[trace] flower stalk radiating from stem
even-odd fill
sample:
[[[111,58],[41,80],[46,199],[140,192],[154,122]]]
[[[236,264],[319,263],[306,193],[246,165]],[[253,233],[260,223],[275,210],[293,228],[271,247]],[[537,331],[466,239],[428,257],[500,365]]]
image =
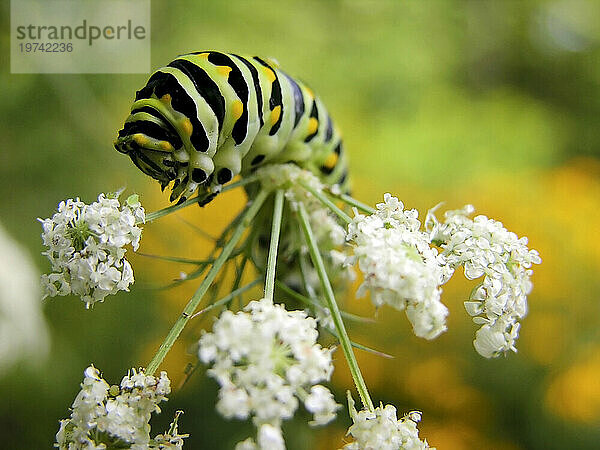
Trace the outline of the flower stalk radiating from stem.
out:
[[[264,293],[264,297],[273,301],[275,285],[276,267],[277,256],[283,212],[284,198],[284,190],[277,190],[275,196],[274,208],[270,243],[265,280]]]
[[[269,193],[262,190],[256,197],[249,207],[242,216],[231,237],[227,243],[193,296],[188,303],[163,342],[155,355],[148,365],[146,373],[149,375],[153,375],[189,320],[196,310],[203,297],[210,287],[215,278],[241,238],[244,232],[262,206]]]
[[[298,202],[298,214],[300,225],[307,243],[312,262],[318,274],[328,307],[331,313],[334,325],[338,334],[341,346],[348,363],[350,371],[360,397],[363,404],[368,410],[373,411],[374,407],[365,382],[352,349],[351,343],[343,322],[325,267],[310,225],[308,215],[302,202]]]

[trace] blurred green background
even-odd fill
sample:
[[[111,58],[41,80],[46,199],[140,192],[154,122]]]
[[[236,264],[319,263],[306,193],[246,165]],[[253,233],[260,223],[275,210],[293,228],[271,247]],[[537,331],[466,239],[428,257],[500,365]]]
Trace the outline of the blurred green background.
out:
[[[378,325],[351,325],[351,336],[396,356],[392,361],[359,352],[358,356],[375,402],[393,403],[399,411],[422,410],[421,435],[440,449],[588,449],[600,446],[600,248],[597,243],[600,218],[600,1],[287,1],[271,2],[232,0],[187,2],[152,1],[152,67],[158,67],[187,51],[213,49],[275,58],[287,72],[307,82],[320,95],[345,136],[355,198],[374,204],[388,191],[422,212],[441,201],[453,209],[472,202],[479,212],[501,220],[510,229],[529,238],[531,247],[539,250],[544,263],[536,268],[529,316],[524,320],[517,354],[489,361],[477,356],[471,344],[475,328],[461,306],[472,285],[455,279],[445,289],[443,298],[450,310],[449,331],[431,343],[413,337],[403,313],[384,308],[378,312]],[[9,35],[0,35],[2,55],[0,118],[0,218],[7,231],[29,252],[40,272],[47,270],[35,217],[50,217],[61,199],[77,196],[90,203],[99,193],[125,186],[140,193],[148,211],[166,206],[168,197],[111,146],[136,90],[145,84],[148,75],[10,75],[9,70]],[[48,359],[24,361],[0,373],[0,424],[3,448],[48,449],[79,388],[84,368],[92,362],[114,383],[131,367],[146,364],[194,289],[196,281],[172,290],[155,290],[178,275],[180,267],[135,255],[132,259],[137,280],[130,294],[123,293],[88,311],[77,298],[56,298],[42,302],[52,341]],[[214,413],[215,384],[200,371],[172,396],[153,425],[153,433],[165,428],[176,408],[186,410],[179,427],[191,435],[186,448],[229,448],[252,433],[248,424],[224,421]],[[213,204],[146,227],[141,250],[148,253],[197,257],[208,252],[209,242],[200,238],[182,218],[216,234],[244,198],[234,196],[218,198]],[[339,448],[349,421],[345,408],[335,423],[313,433],[302,414],[284,427],[289,449]],[[184,366],[193,359],[193,341],[207,322],[192,325],[165,363],[175,385],[183,379]],[[344,404],[344,391],[352,385],[340,350],[334,380],[337,401]],[[367,300],[347,299],[345,309],[365,315],[374,314]],[[3,30],[9,30],[9,5],[4,2],[0,19]]]

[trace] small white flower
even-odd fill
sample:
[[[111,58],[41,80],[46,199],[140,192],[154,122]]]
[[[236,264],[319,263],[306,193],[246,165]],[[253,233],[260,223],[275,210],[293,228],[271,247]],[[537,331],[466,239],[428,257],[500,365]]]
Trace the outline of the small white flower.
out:
[[[264,424],[259,428],[258,433],[258,444],[260,449],[271,450],[285,450],[285,443],[280,428],[269,424]]]
[[[285,442],[283,438],[281,430],[279,427],[268,424],[262,424],[258,430],[257,443],[255,442],[253,438],[248,438],[236,445],[235,450],[285,450]]]
[[[348,394],[349,410],[353,423],[348,430],[347,434],[353,437],[354,441],[344,446],[345,450],[416,450],[435,449],[427,444],[427,440],[421,440],[418,435],[417,423],[421,418],[420,412],[413,411],[398,420],[396,408],[390,404],[384,407],[381,403],[373,412],[365,410],[357,412],[350,394]]]
[[[105,297],[121,290],[128,291],[130,285],[134,282],[133,271],[125,256],[126,251],[124,246],[131,244],[134,250],[138,249],[142,230],[136,223],[144,222],[145,214],[137,195],[130,196],[122,207],[119,203],[117,194],[112,197],[100,193],[97,202],[88,205],[78,200],[69,199],[59,204],[58,211],[52,218],[39,219],[43,228],[42,239],[48,250],[42,253],[50,260],[53,273],[42,276],[42,283],[45,290],[44,297],[71,294],[80,296],[88,308],[97,302],[103,301]]]
[[[316,383],[329,380],[333,370],[331,355],[332,349],[324,349],[316,342],[318,335],[315,320],[302,311],[289,311],[267,299],[249,303],[244,310],[235,314],[226,310],[215,323],[211,333],[204,333],[199,342],[199,356],[201,361],[212,366],[207,373],[218,381],[221,387],[216,409],[225,417],[244,419],[250,416],[258,427],[267,423],[278,429],[282,420],[291,418],[298,407],[298,399],[306,398],[306,391],[310,391],[307,409],[314,413],[316,423],[325,423],[334,418],[337,407],[328,389]],[[237,445],[250,445],[248,440]],[[261,440],[259,431],[259,446]]]
[[[507,340],[504,334],[504,330],[497,326],[483,325],[476,333],[476,338],[474,341],[474,345],[478,353],[487,358],[493,357],[508,349],[506,349]]]
[[[188,435],[178,435],[176,419],[169,433],[157,436],[158,442],[162,441],[166,444],[154,447],[149,435],[150,427],[148,423],[153,412],[161,412],[157,404],[168,399],[166,395],[170,393],[170,382],[165,372],[161,372],[160,378],[146,375],[143,370],[132,369],[131,373],[124,377],[120,386],[111,386],[101,377],[99,372],[93,365],[84,370],[84,378],[81,388],[72,405],[71,417],[62,421],[56,437],[57,441],[56,447],[63,449],[86,448],[100,448],[113,447],[138,449],[149,448],[181,448],[183,438]]]
[[[365,279],[357,291],[358,298],[369,291],[373,302],[376,307],[387,304],[399,310],[405,310],[417,336],[429,339],[435,338],[446,329],[445,321],[449,310],[440,302],[441,291],[439,287],[444,281],[443,265],[444,261],[430,245],[429,235],[421,230],[416,210],[404,210],[402,202],[389,194],[385,194],[383,203],[377,204],[377,211],[368,217],[355,212],[355,217],[348,227],[347,239],[353,246],[353,255],[347,262],[357,263]]]
[[[527,238],[518,238],[516,234],[510,232],[499,222],[481,215],[472,219],[467,217],[475,211],[471,205],[466,205],[463,209],[445,212],[445,222],[439,222],[432,209],[427,216],[426,225],[431,237],[443,250],[442,255],[445,259],[447,268],[444,273],[451,275],[456,268],[463,265],[466,278],[473,280],[482,277],[482,281],[473,291],[469,300],[465,302],[465,309],[475,322],[484,326],[477,332],[474,342],[475,349],[483,356],[489,358],[511,351],[516,351],[515,341],[518,337],[519,322],[527,313],[527,295],[531,292],[532,284],[530,280],[532,265],[541,263],[538,251],[527,248]]]
[[[320,385],[312,386],[310,393],[304,401],[305,408],[314,415],[314,420],[309,424],[314,425],[320,425],[328,423],[336,417],[336,411],[342,406],[336,403],[331,392],[326,388]]]

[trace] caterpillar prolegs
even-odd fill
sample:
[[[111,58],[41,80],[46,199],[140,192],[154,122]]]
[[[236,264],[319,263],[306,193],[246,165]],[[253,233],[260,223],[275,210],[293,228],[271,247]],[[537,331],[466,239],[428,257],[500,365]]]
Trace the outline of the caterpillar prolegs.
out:
[[[207,193],[218,191],[218,186],[227,183],[238,174],[245,175],[262,165],[291,162],[318,175],[325,184],[345,186],[347,174],[345,156],[340,135],[323,104],[306,85],[283,72],[272,62],[256,57],[248,57],[212,51],[204,51],[182,55],[152,74],[146,85],[137,92],[130,113],[115,143],[116,150],[129,155],[139,169],[160,182],[164,188],[174,181],[170,200],[183,202],[200,188]]]

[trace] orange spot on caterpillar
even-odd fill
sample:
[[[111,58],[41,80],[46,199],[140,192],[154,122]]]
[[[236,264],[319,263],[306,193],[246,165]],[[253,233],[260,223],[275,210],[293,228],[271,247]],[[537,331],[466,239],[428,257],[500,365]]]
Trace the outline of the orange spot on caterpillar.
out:
[[[281,107],[282,106],[278,105],[271,111],[270,120],[271,125],[273,126],[278,120],[281,114]]]
[[[272,83],[276,80],[276,76],[274,71],[270,68],[266,67],[264,67],[264,70],[267,77],[270,83]]]
[[[236,120],[240,118],[244,110],[242,102],[239,100],[235,100],[232,104],[232,115],[234,119],[235,120]]]
[[[231,72],[232,68],[228,66],[217,66],[217,72],[221,75],[225,77],[228,77],[230,72]]]
[[[141,133],[137,133],[133,135],[133,138],[136,143],[141,146],[145,146],[147,145],[149,141],[147,137],[143,134]]]
[[[324,160],[323,166],[329,169],[333,169],[336,165],[338,161],[339,157],[338,156],[335,152],[331,152],[328,156],[325,161]]]
[[[193,127],[190,120],[186,118],[181,123],[181,125],[183,129],[186,134],[191,136],[193,129]]]
[[[160,141],[159,145],[162,150],[169,151],[173,150],[173,146],[167,141]]]
[[[308,128],[308,134],[310,135],[314,134],[317,130],[318,126],[318,121],[316,118],[312,117],[309,119]]]

